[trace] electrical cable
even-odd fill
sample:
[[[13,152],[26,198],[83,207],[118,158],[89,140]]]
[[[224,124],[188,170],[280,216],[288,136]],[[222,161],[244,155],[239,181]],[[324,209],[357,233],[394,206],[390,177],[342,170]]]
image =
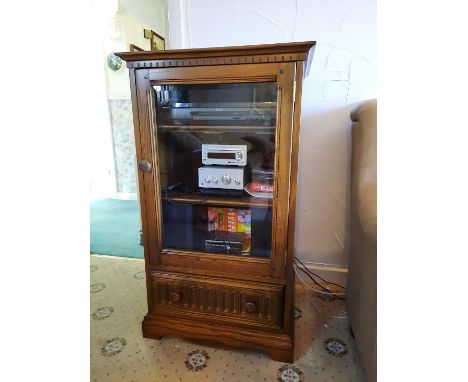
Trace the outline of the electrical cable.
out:
[[[315,306],[312,301],[309,301],[318,318],[319,321],[322,321],[323,325],[327,328],[328,328],[328,326],[325,319],[323,318],[323,314],[319,312],[319,311]],[[295,267],[294,270],[299,279],[301,280],[304,285],[302,285],[304,289],[307,285],[308,288],[322,293],[324,293],[313,288],[302,280],[297,271]]]
[[[343,286],[332,282],[330,282],[324,279],[318,275],[308,269],[306,265],[298,258],[295,256],[294,255],[294,259],[298,261],[311,273],[321,280],[329,284],[337,286],[345,290],[346,290],[346,287]]]
[[[345,293],[340,292],[336,292],[322,291],[314,288],[310,286],[307,282],[303,280],[299,273],[298,274],[296,267],[295,268],[294,266],[294,270],[299,279],[305,286],[314,291],[318,293],[330,295],[332,295],[339,298],[338,296],[345,295]],[[304,270],[299,267],[297,267],[298,268],[303,271]]]
[[[312,281],[326,292],[329,294],[334,294],[343,295],[346,293],[331,292],[331,290],[327,287],[322,285],[315,280],[311,272],[308,271],[306,267],[302,266],[297,263],[295,263],[296,268],[297,267],[309,277]]]
[[[307,270],[303,268],[296,263],[297,264],[293,264],[305,273],[317,286],[324,290],[324,292],[329,292],[331,291],[327,288],[323,286],[315,280],[313,276],[307,272]]]
[[[330,292],[330,289],[321,285],[314,279],[312,275],[315,275],[313,272],[309,271],[305,265],[299,260],[296,257],[295,260],[298,260],[302,265],[302,267],[295,263],[303,272],[307,274],[309,278],[310,278],[318,285],[323,289],[324,289]],[[325,281],[326,283],[327,281],[316,275],[316,276]],[[338,285],[338,284],[331,283],[331,284]],[[343,289],[346,290],[346,288]]]
[[[294,265],[294,269],[295,273],[301,282],[302,287],[306,289],[306,287],[309,289],[318,293],[325,294],[334,294],[331,292],[324,292],[320,290],[316,289],[312,287],[306,282],[304,281],[297,270],[297,268],[302,269],[299,267]],[[316,314],[318,318],[318,320],[322,322],[325,328],[328,328],[327,320],[325,319],[324,314],[319,312],[319,311],[313,303],[311,299],[309,302]],[[330,316],[329,318],[343,319],[347,319],[349,317],[345,316],[341,316],[336,315],[338,316]],[[339,314],[346,314],[346,312],[344,311],[340,311],[336,313]]]
[[[298,268],[308,276],[314,283],[320,287],[323,291],[316,290],[316,292],[318,292],[322,293],[326,295],[331,295],[338,299],[344,300],[345,298],[340,296],[342,296],[346,294],[345,292],[331,292],[331,290],[323,286],[314,279],[312,275],[307,272],[307,269],[302,268],[301,266],[296,263],[295,266]]]

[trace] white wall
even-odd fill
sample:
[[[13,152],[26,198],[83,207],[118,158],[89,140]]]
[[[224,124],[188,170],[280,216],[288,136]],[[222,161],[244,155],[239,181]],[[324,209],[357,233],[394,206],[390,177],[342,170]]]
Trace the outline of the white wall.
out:
[[[130,107],[119,109],[118,126],[112,121],[109,111],[116,109],[114,102],[118,100],[125,101],[130,105],[130,91],[129,74],[124,62],[122,69],[115,71],[108,69],[106,60],[108,55],[115,52],[128,51],[130,44],[134,44],[146,50],[150,49],[150,41],[144,38],[143,29],[152,29],[162,36],[167,38],[167,0],[93,0],[93,20],[96,40],[101,49],[99,56],[102,69],[100,80],[103,101],[100,115],[95,118],[97,122],[92,130],[93,158],[93,166],[91,170],[91,193],[93,198],[108,197],[119,197],[123,196],[116,184],[122,181],[122,173],[128,174],[127,168],[132,165],[135,153],[133,145],[133,127]],[[132,186],[136,186],[135,178],[131,174],[124,179]],[[115,139],[117,135],[121,141]],[[135,193],[129,197],[136,197]]]
[[[107,86],[108,80],[106,74],[105,61],[103,55],[103,50],[105,50],[105,42],[109,37],[109,21],[117,10],[117,0],[94,0],[92,3],[92,12],[91,25],[86,26],[93,31],[94,38],[93,43],[89,48],[90,63],[96,67],[101,67],[101,70],[95,72],[96,76],[93,80],[94,87],[90,93],[90,97],[93,97],[99,106],[93,116],[94,125],[89,128],[90,134],[90,148],[89,153],[91,166],[89,170],[90,174],[90,195],[91,199],[107,197],[116,193],[117,189],[116,184],[114,158],[112,142],[111,124],[108,111],[107,98]]]
[[[317,44],[310,73],[304,82],[303,89],[299,176],[299,181],[296,241],[297,256],[307,261],[338,265],[347,268],[349,203],[350,157],[350,125],[349,112],[360,101],[376,97],[376,0],[196,0],[168,0],[170,49],[315,40]]]
[[[167,12],[167,0],[119,0],[119,4],[122,8],[126,9],[127,13],[132,15],[143,24],[145,24],[152,27],[152,29],[163,37],[167,36],[168,27]],[[149,42],[146,46],[141,48],[149,49]]]
[[[106,37],[104,41],[104,61],[108,54],[115,52],[129,51],[129,45],[134,44],[145,50],[150,50],[150,40],[144,38],[143,29],[149,29],[153,30],[162,36],[167,40],[167,31],[168,27],[167,18],[167,4],[166,0],[104,0],[116,4],[116,8],[114,12],[106,23]],[[125,67],[118,71],[106,70],[109,99],[130,99],[130,90],[128,70]]]

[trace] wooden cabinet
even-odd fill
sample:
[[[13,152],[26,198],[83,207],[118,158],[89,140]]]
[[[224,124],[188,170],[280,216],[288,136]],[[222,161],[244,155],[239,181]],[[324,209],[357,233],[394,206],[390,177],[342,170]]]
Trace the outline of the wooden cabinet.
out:
[[[302,79],[307,70],[314,42],[146,52],[117,53],[129,67],[139,175],[139,186],[145,254],[148,312],[143,321],[143,335],[151,339],[171,334],[206,340],[224,345],[265,350],[275,360],[293,362],[294,358],[294,232],[301,89]]]

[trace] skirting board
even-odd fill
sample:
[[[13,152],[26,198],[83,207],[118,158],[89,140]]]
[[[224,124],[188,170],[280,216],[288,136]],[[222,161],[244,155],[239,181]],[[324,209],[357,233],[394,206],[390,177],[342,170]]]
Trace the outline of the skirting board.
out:
[[[307,269],[323,278],[324,279],[331,282],[337,283],[346,287],[347,279],[348,268],[339,266],[338,265],[318,263],[305,263],[301,258],[301,261],[305,264]],[[298,269],[303,280],[311,281],[304,273]],[[300,282],[297,277],[296,275],[296,281]]]

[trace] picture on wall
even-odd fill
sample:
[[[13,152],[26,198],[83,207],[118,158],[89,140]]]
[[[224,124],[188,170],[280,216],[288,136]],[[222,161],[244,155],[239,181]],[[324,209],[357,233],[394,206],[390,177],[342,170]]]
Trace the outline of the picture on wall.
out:
[[[144,37],[150,40],[150,50],[154,51],[157,50],[165,50],[165,39],[160,35],[152,30],[144,29]]]
[[[145,50],[134,44],[130,44],[129,47],[130,52],[144,52]]]

